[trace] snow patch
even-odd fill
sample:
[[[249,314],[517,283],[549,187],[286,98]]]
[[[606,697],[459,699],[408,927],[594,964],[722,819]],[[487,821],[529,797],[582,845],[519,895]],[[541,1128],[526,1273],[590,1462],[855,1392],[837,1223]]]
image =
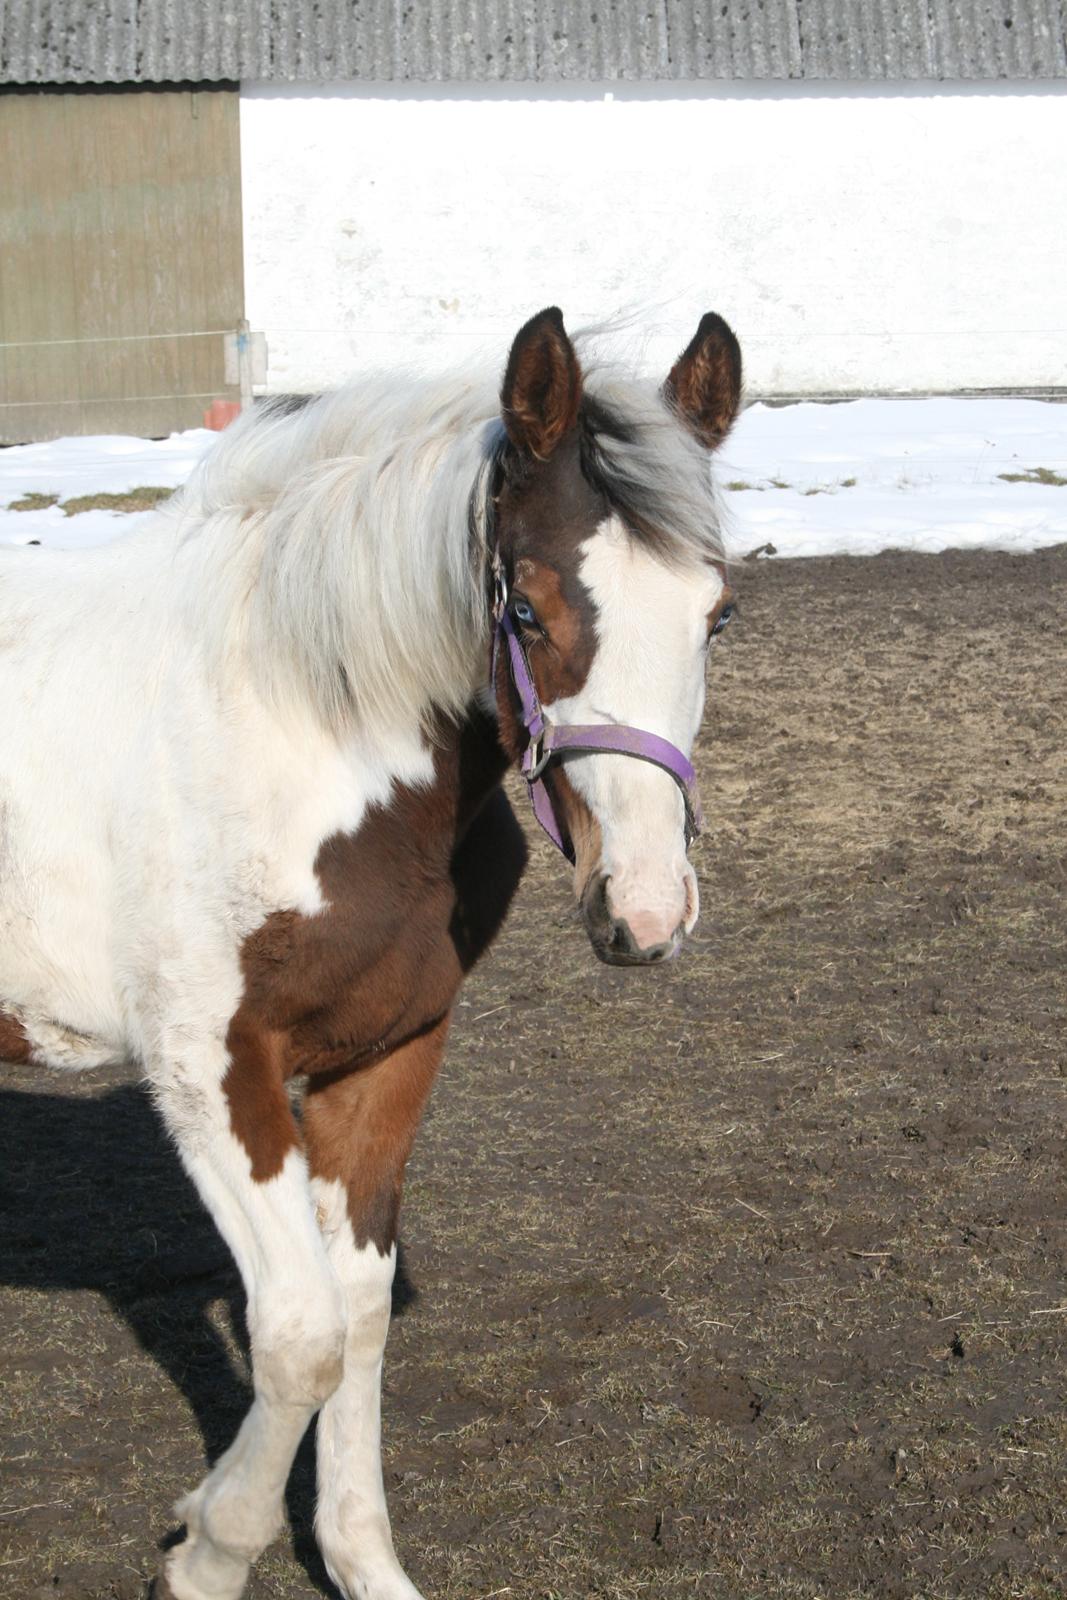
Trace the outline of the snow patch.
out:
[[[727,488],[729,553],[738,557],[770,544],[778,556],[863,555],[889,549],[934,552],[950,548],[989,548],[1023,552],[1067,541],[1067,485],[1007,481],[1000,475],[1042,468],[1067,479],[1067,405],[1018,399],[933,398],[750,406],[716,461],[720,483],[746,488]],[[155,485],[178,487],[218,436],[201,428],[155,442],[125,437],[71,438],[0,450],[0,544],[24,545],[34,540],[61,549],[107,542],[146,521],[153,513],[127,514],[96,510],[67,517],[59,506],[32,512],[10,512],[9,504],[29,493],[57,494],[62,498]]]
[[[150,519],[152,512],[132,513],[91,510],[68,517],[59,505],[36,511],[10,512],[9,505],[29,494],[59,495],[60,500],[101,493],[121,493],[146,486],[178,488],[185,481],[202,455],[220,436],[214,431],[197,428],[156,441],[127,436],[70,437],[0,450],[0,545],[25,545],[35,541],[54,548],[69,549],[108,542]]]
[[[835,404],[806,402],[778,408],[757,404],[745,411],[717,459],[720,482],[750,486],[726,491],[731,513],[730,554],[740,556],[769,543],[779,556],[863,555],[893,548],[932,553],[949,548],[993,548],[1020,552],[1067,541],[1067,485],[1008,482],[999,475],[1043,468],[1067,479],[1067,404],[1017,399],[939,398],[916,400],[869,399]]]

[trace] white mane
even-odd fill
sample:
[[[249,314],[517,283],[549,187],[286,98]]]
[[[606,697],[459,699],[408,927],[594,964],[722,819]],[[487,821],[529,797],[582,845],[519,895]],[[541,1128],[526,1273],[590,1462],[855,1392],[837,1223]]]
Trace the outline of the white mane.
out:
[[[471,500],[484,490],[487,463],[500,428],[495,392],[490,384],[407,384],[385,377],[354,384],[298,405],[269,402],[226,433],[171,506],[180,519],[182,554],[200,570],[189,595],[220,654],[246,648],[262,688],[276,701],[310,700],[329,726],[337,728],[351,720],[378,730],[425,721],[433,712],[459,713],[469,700],[487,627],[483,553],[470,527]]]

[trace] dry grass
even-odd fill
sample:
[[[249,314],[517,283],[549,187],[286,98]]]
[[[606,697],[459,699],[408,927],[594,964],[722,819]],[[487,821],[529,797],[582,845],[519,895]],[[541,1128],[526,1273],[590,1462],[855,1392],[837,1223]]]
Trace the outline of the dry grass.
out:
[[[62,509],[68,517],[92,510],[105,510],[130,513],[151,510],[171,497],[174,491],[172,487],[154,486],[143,486],[120,493],[100,493],[77,496],[62,502]]]
[[[67,517],[98,509],[129,513],[151,510],[170,498],[174,491],[172,487],[156,486],[140,486],[125,492],[88,494],[72,497],[62,502],[61,508]],[[60,496],[54,493],[30,492],[10,504],[7,509],[20,512],[47,511],[60,503]]]
[[[1048,486],[1067,486],[1067,478],[1051,469],[1046,467],[1038,467],[1015,473],[1004,473],[998,474],[998,478],[1009,483],[1030,483]]]
[[[16,501],[10,503],[7,509],[18,512],[29,512],[47,510],[59,503],[59,498],[58,494],[51,494],[40,492],[29,492]]]
[[[793,487],[787,481],[772,477],[765,483],[753,483],[743,480],[726,481],[725,488],[731,492],[752,491],[763,492],[769,487],[780,489],[787,489]],[[832,484],[814,486],[802,491],[805,496],[834,493],[839,488],[848,488],[856,486],[857,481],[856,477],[847,477]]]

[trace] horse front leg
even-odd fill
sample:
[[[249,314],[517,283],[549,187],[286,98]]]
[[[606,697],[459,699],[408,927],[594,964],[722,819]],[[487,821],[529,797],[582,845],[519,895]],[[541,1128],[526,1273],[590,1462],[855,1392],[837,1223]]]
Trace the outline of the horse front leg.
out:
[[[284,1085],[281,1053],[268,1034],[232,1025],[227,1039],[202,1048],[194,1066],[189,1059],[150,1063],[149,1076],[185,1166],[236,1259],[246,1289],[255,1399],[233,1442],[198,1487],[176,1508],[187,1524],[187,1538],[168,1557],[155,1593],[163,1600],[238,1600],[253,1562],[278,1531],[283,1519],[283,1494],[295,1453],[311,1417],[341,1380],[344,1339],[344,1299],[317,1227],[304,1155]]]
[[[347,1327],[342,1381],[321,1410],[318,1425],[318,1502],[316,1530],[326,1566],[347,1600],[421,1600],[401,1568],[393,1550],[381,1468],[380,1401],[382,1362],[389,1321],[396,1248],[396,1231],[404,1168],[429,1091],[444,1050],[448,1016],[370,1067],[310,1082],[305,1105],[304,1129],[314,1193],[328,1258],[345,1294]]]

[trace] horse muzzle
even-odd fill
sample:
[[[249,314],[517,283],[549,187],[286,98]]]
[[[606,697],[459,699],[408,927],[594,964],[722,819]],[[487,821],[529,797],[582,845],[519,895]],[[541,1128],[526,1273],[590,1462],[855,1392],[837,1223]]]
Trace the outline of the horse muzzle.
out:
[[[684,919],[664,937],[662,928],[656,928],[645,918],[634,918],[633,923],[613,911],[609,897],[609,877],[597,872],[587,882],[580,904],[582,918],[595,955],[606,964],[626,966],[647,966],[659,964],[675,955],[683,943],[686,931]]]

